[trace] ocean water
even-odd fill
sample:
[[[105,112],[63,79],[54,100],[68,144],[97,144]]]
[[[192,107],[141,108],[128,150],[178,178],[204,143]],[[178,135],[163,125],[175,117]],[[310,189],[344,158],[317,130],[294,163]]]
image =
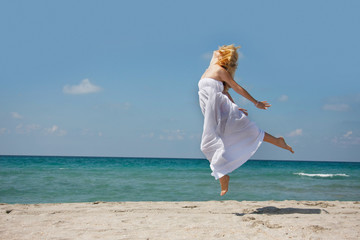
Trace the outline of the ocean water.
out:
[[[0,157],[0,203],[49,203],[72,202],[113,201],[174,201],[249,200],[257,201],[268,200],[327,200],[360,201],[360,163],[302,161],[275,161],[251,160],[230,174],[230,183],[229,192],[223,197],[219,197],[220,189],[219,182],[212,177],[208,161],[201,159],[116,158],[88,157],[1,156]]]

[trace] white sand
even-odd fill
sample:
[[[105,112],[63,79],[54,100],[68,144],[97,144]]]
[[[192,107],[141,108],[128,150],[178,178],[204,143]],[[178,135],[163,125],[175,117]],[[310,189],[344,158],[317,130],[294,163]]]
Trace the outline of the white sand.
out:
[[[107,202],[85,203],[39,204],[0,204],[0,239],[8,240],[33,239],[123,239],[210,239],[315,239],[360,239],[360,202],[317,201],[281,201],[245,202],[231,201],[211,201],[207,202]]]

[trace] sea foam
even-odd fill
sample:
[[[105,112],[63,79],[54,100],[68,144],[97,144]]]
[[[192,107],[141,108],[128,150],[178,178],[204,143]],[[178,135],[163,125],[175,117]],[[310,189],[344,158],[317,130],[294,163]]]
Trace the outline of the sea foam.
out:
[[[295,173],[293,174],[301,176],[316,177],[330,178],[334,177],[349,177],[349,175],[340,173],[341,174],[311,174],[305,173],[299,172],[301,173]]]

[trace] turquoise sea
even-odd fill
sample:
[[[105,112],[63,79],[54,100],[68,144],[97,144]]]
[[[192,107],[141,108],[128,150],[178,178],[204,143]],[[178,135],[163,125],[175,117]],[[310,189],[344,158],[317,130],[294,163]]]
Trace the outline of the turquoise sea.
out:
[[[49,203],[72,202],[111,201],[198,201],[221,200],[252,200],[256,201],[267,200],[325,200],[360,201],[360,163],[340,162],[291,161],[277,161],[251,160],[231,174],[229,192],[223,197],[219,196],[220,189],[219,182],[212,177],[208,161],[203,159],[130,158],[110,157],[57,157],[35,156],[0,156],[0,203]]]

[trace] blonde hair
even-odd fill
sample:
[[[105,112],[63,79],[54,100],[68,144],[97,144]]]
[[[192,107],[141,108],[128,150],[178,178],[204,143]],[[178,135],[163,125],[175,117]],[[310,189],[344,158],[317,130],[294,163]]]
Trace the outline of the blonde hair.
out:
[[[220,55],[219,59],[217,63],[219,65],[228,71],[233,78],[234,78],[235,72],[237,68],[238,55],[237,50],[238,49],[242,47],[240,46],[235,47],[234,44],[230,44],[232,45],[224,45],[220,47],[219,48],[218,52],[219,50]],[[225,91],[227,91],[229,88],[230,87],[226,85],[228,84],[224,84]]]

